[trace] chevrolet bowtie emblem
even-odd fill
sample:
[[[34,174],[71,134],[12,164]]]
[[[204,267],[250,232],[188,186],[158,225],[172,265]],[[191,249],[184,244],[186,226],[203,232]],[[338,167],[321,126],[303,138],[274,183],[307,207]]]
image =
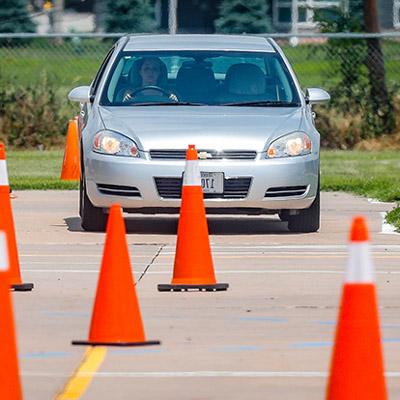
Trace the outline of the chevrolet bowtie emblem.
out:
[[[200,159],[210,159],[212,158],[212,154],[209,153],[205,151],[202,151],[198,153],[199,160]]]

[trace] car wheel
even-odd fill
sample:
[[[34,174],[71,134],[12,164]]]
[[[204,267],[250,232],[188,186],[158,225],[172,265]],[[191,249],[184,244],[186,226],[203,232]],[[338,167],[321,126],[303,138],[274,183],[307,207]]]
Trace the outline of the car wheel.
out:
[[[94,207],[87,195],[86,187],[85,182],[85,178],[83,173],[81,173],[80,186],[80,202],[79,207],[81,219],[81,225],[84,230],[89,231],[105,231],[107,223],[108,214],[104,213],[102,208]]]
[[[299,214],[295,215],[289,215],[286,217],[288,222],[288,229],[292,232],[301,232],[305,233],[314,232],[318,231],[320,224],[320,190],[318,184],[317,194],[312,204],[308,209],[300,210]]]
[[[283,210],[278,214],[281,221],[283,222],[287,222],[289,217],[289,214],[287,210]]]

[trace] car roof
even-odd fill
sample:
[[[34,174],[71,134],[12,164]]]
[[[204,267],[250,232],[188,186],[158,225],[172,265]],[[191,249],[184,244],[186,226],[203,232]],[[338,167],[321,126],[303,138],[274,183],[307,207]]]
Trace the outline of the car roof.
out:
[[[274,48],[266,38],[262,37],[243,35],[202,35],[198,34],[190,35],[179,34],[175,35],[134,35],[128,36],[128,40],[123,51],[145,51],[162,50],[166,51],[171,50],[204,50],[227,51],[240,51],[263,52],[275,52]]]

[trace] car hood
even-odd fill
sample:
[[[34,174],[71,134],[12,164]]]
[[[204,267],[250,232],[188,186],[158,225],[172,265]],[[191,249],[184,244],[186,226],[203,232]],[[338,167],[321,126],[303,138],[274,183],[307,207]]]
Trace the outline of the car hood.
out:
[[[155,106],[139,107],[100,107],[99,111],[105,128],[119,132],[133,139],[141,150],[148,151],[152,149],[185,149],[190,144],[195,144],[198,149],[235,150],[251,150],[259,152],[263,151],[272,140],[285,134],[298,130],[301,124],[303,110],[301,107],[291,108],[265,107],[246,107],[170,106]]]

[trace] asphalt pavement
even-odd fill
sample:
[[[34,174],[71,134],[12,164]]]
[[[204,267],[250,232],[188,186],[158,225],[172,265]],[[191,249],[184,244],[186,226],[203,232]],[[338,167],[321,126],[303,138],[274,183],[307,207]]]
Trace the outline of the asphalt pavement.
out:
[[[348,232],[352,216],[359,214],[366,216],[371,233],[371,248],[375,265],[385,364],[390,399],[400,399],[400,235],[391,233],[391,227],[384,224],[383,215],[394,206],[340,193],[322,193],[322,228],[317,234],[289,234],[285,223],[272,216],[209,216],[210,237],[217,281],[231,285],[226,292],[159,293],[156,284],[170,282],[173,265],[176,238],[177,216],[127,216],[127,240],[147,339],[162,340],[162,345],[136,348],[109,348],[93,373],[87,375],[87,391],[82,390],[82,399],[233,399],[316,400],[324,397],[344,269],[346,264]],[[78,193],[74,191],[26,191],[15,193],[17,197],[12,201],[23,281],[35,283],[33,292],[13,292],[24,399],[41,400],[52,399],[65,390],[65,386],[82,363],[86,348],[70,345],[71,340],[87,338],[105,234],[82,232],[78,215]]]

